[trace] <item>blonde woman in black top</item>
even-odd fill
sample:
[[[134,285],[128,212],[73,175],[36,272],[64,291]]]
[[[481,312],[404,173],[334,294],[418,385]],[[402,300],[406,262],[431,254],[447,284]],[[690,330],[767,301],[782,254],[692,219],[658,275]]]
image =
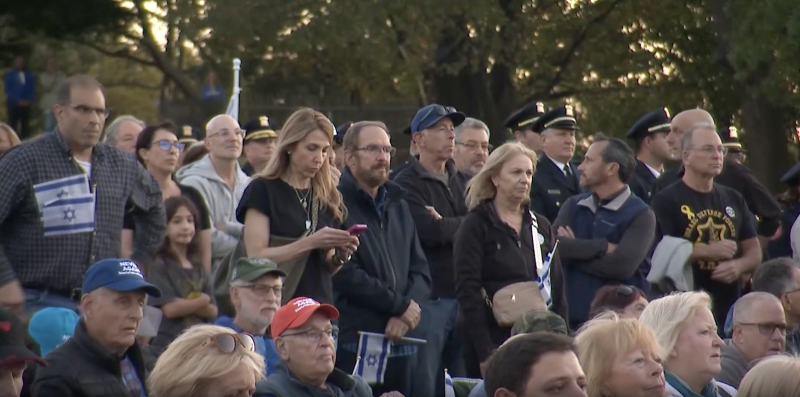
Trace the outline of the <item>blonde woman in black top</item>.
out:
[[[518,143],[508,143],[499,147],[489,156],[483,169],[469,181],[466,199],[469,212],[458,231],[455,242],[454,253],[457,298],[459,305],[459,327],[465,341],[465,361],[468,377],[482,377],[483,365],[493,350],[509,338],[511,327],[499,325],[483,294],[491,301],[496,292],[511,284],[534,281],[538,276],[533,241],[533,230],[540,245],[541,258],[545,258],[555,245],[550,223],[542,216],[531,212],[529,202],[531,180],[537,163],[535,153]],[[563,273],[556,254],[550,264],[551,294],[552,302],[548,309],[567,319],[567,303],[564,296]],[[532,228],[533,220],[534,215],[539,228]]]

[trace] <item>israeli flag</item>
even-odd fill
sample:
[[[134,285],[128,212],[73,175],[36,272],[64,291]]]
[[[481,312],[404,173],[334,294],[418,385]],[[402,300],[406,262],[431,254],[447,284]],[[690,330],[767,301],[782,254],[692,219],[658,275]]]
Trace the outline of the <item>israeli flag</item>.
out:
[[[95,200],[94,195],[83,195],[79,196],[59,199],[50,203],[43,209],[42,216],[45,237],[86,232],[92,232],[94,229],[95,213]]]
[[[551,273],[550,271],[552,258],[558,246],[558,240],[556,243],[552,251],[548,253],[543,263],[541,275],[536,278],[537,283],[544,302],[549,309],[552,305],[551,286]]]
[[[381,334],[362,332],[359,339],[359,345],[358,349],[360,358],[356,367],[355,374],[361,377],[370,384],[383,384],[385,373],[393,342]]]
[[[82,196],[91,194],[89,187],[88,177],[85,173],[33,185],[34,194],[37,201],[40,214],[42,213],[45,207],[60,199]]]
[[[229,100],[228,105],[226,109],[226,114],[231,117],[238,121],[239,119],[239,102],[240,90],[238,87],[234,87],[234,90]]]
[[[456,397],[455,390],[453,384],[453,380],[447,371],[446,369],[445,371],[445,397]]]

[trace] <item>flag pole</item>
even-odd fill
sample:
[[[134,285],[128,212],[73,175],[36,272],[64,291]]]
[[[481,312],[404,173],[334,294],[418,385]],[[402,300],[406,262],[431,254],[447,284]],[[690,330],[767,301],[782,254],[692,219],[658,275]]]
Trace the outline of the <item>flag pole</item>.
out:
[[[230,116],[239,121],[239,98],[241,90],[240,85],[240,81],[241,61],[238,57],[233,60],[233,74],[234,74],[232,94],[226,111],[226,114]]]

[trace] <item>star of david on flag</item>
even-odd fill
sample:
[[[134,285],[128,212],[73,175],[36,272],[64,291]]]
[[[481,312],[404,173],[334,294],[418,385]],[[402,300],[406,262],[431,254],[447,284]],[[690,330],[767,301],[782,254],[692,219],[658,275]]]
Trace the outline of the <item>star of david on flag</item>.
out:
[[[361,332],[359,339],[359,345],[358,349],[360,360],[357,362],[354,374],[360,376],[370,384],[383,384],[385,373],[392,346],[392,341],[380,334]]]
[[[80,196],[58,199],[46,205],[42,212],[42,221],[44,229],[45,237],[76,233],[89,232],[94,231],[95,211],[95,201],[93,195],[82,195]]]
[[[558,242],[557,240],[551,253],[548,253],[543,262],[542,271],[541,275],[536,277],[535,281],[537,283],[544,302],[548,308],[552,306],[551,285],[551,276],[550,267],[553,256],[558,246]]]

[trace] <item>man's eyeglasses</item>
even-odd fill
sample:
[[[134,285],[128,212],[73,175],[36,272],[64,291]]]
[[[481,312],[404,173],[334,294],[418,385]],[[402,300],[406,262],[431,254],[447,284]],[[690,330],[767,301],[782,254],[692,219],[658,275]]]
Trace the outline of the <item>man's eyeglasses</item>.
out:
[[[288,334],[281,335],[282,337],[303,336],[304,334],[309,342],[320,342],[323,336],[323,335],[333,339],[336,339],[338,336],[338,329],[328,329],[324,330],[316,329],[312,329],[307,331]]]
[[[480,143],[472,141],[463,142],[461,141],[455,141],[456,145],[460,145],[465,147],[471,151],[475,151],[479,150],[486,152],[490,152],[493,148],[492,144],[484,143]]]
[[[245,133],[246,132],[240,129],[234,131],[226,130],[228,129],[224,129],[222,130],[217,132],[209,135],[208,137],[211,137],[218,136],[224,139],[229,139],[233,136],[235,135],[235,137],[240,138],[244,137]]]
[[[396,148],[390,146],[368,145],[368,146],[357,148],[356,151],[361,151],[365,152],[370,155],[376,157],[381,154],[386,153],[392,158],[396,153]]]
[[[161,141],[154,142],[153,145],[158,145],[159,148],[164,151],[169,151],[173,148],[180,153],[184,150],[185,146],[185,144],[184,143],[176,142],[172,142],[165,140],[159,140]]]
[[[95,108],[84,105],[71,105],[70,107],[82,115],[88,117],[94,114],[101,119],[106,119],[109,115],[109,110],[104,108]]]
[[[255,344],[254,337],[250,334],[245,333],[235,334],[223,333],[215,336],[202,345],[204,346],[212,341],[223,353],[231,353],[235,350],[237,345],[240,346],[246,350],[255,351]]]
[[[786,335],[788,326],[784,323],[737,323],[738,325],[745,326],[754,326],[758,327],[760,333],[765,336],[769,336],[774,333],[775,329],[779,330],[781,334]]]
[[[238,288],[242,288],[251,290],[255,294],[260,297],[267,297],[270,291],[276,296],[280,296],[282,292],[282,286],[271,286],[256,284],[246,285],[237,286]]]

